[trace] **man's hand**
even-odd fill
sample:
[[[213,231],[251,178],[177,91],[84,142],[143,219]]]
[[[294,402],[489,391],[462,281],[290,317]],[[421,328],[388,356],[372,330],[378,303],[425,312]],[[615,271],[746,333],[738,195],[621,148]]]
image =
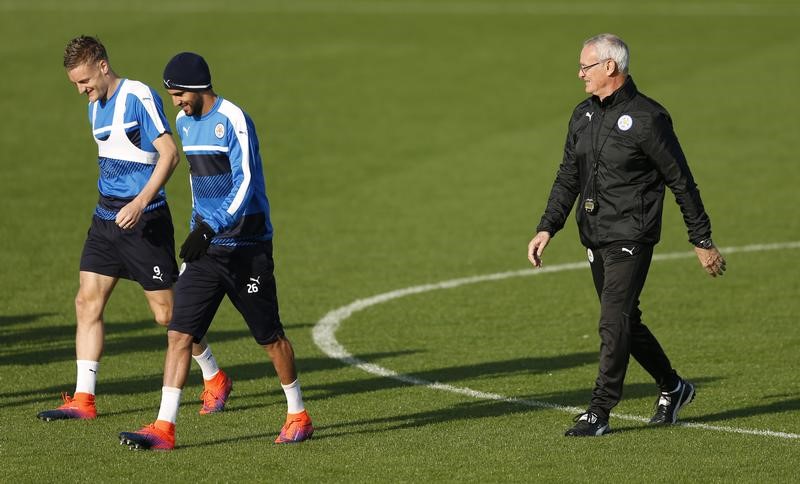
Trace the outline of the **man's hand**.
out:
[[[141,202],[137,199],[134,199],[123,207],[117,214],[115,222],[121,229],[133,229],[142,216],[143,211],[146,206],[146,203]]]
[[[528,245],[528,258],[532,265],[537,268],[542,266],[542,254],[545,248],[548,244],[551,237],[550,233],[546,231],[541,231],[535,235]]]
[[[726,269],[726,263],[723,257],[716,247],[712,247],[709,249],[704,249],[699,247],[695,247],[695,251],[701,265],[712,277],[721,276],[723,275]]]
[[[214,230],[204,222],[200,222],[195,228],[187,237],[181,248],[179,255],[186,262],[191,262],[197,260],[205,254],[215,234]]]

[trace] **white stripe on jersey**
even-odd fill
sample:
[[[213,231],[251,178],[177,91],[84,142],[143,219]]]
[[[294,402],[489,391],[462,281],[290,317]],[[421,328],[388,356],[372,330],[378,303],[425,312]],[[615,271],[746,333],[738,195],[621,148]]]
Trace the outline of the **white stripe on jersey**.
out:
[[[100,128],[93,130],[93,134],[97,135],[105,132],[109,132],[112,130],[112,126],[105,126],[107,127]],[[134,121],[127,123],[125,123],[121,126],[126,129],[131,127],[138,126],[139,122],[134,120]]]
[[[153,99],[154,93],[141,82],[125,79],[120,83],[114,96],[113,113],[108,113],[111,117],[111,124],[101,128],[96,128],[99,101],[93,101],[92,122],[92,133],[103,133],[108,132],[108,137],[100,140],[95,134],[95,140],[98,146],[98,156],[108,158],[152,165],[156,164],[159,158],[158,150],[146,151],[133,144],[126,134],[126,127],[134,126],[138,123],[124,122],[129,95],[134,97],[145,109],[146,114],[145,118],[137,118],[139,126],[152,125],[160,135],[166,132],[166,127],[158,114],[157,108]]]
[[[163,134],[167,130],[158,114],[157,107],[153,99],[153,93],[148,86],[138,81],[133,81],[129,79],[126,82],[130,93],[138,97],[152,121],[158,132]]]
[[[228,152],[230,148],[226,146],[208,145],[190,145],[188,146],[184,146],[183,149],[184,152],[197,151],[207,151]]]
[[[233,200],[227,210],[228,213],[232,215],[239,209],[250,186],[251,178],[250,165],[249,138],[248,129],[245,116],[241,109],[227,100],[223,99],[218,111],[229,119],[238,141],[242,152],[241,168],[244,176],[243,180]]]

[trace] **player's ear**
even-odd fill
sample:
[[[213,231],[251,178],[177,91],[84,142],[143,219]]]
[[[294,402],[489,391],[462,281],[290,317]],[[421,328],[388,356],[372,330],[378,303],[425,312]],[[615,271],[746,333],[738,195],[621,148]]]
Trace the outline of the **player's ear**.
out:
[[[609,76],[613,75],[617,70],[617,62],[612,59],[608,59],[605,63],[604,67],[605,69],[606,75]]]

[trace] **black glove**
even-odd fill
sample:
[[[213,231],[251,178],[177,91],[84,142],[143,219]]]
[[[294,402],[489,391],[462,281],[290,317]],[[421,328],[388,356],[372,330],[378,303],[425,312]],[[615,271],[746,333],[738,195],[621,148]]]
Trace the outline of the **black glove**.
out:
[[[191,262],[197,260],[205,254],[215,234],[214,230],[204,222],[200,222],[195,228],[187,237],[181,247],[179,256],[186,262]]]

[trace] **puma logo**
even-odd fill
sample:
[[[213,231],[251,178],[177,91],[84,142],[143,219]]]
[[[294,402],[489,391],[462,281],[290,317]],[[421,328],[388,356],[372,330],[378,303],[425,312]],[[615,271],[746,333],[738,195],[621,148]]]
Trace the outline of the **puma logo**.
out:
[[[624,252],[627,252],[628,254],[633,255],[633,254],[635,247],[633,247],[630,249],[623,247],[620,249]]]
[[[590,121],[592,120],[593,112],[587,112],[586,111],[585,116],[589,118],[589,122]]]

